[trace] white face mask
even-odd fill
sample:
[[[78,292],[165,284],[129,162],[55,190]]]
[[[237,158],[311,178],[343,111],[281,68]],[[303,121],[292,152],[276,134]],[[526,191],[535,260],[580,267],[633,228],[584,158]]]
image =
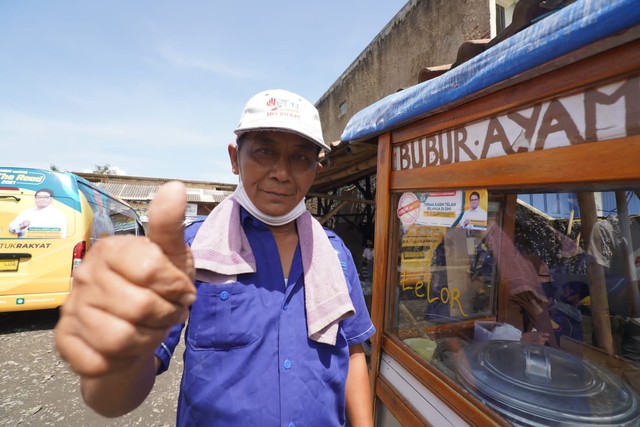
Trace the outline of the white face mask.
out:
[[[264,223],[271,226],[281,226],[289,223],[295,220],[306,211],[306,206],[304,197],[288,214],[277,216],[273,216],[265,214],[255,206],[246,193],[242,183],[242,179],[240,179],[237,187],[232,197],[254,217]]]

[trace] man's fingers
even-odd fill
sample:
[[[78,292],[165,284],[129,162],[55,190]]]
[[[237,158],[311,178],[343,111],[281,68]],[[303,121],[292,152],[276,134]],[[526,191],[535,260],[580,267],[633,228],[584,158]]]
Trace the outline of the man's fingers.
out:
[[[191,252],[184,241],[184,221],[186,205],[186,189],[183,183],[176,181],[172,181],[161,186],[149,207],[147,214],[149,221],[149,239],[156,244],[175,266],[193,280],[195,273]],[[193,302],[194,295],[190,293],[178,299],[182,304],[187,305]],[[156,289],[152,286],[155,291],[163,295],[165,291],[161,289]]]
[[[184,221],[186,205],[186,190],[183,183],[175,181],[167,183],[160,187],[149,207],[147,214],[149,221],[149,236],[150,240],[157,244],[166,255],[170,258],[174,255],[179,257],[183,256],[186,250],[184,240]]]
[[[57,349],[63,359],[68,362],[74,371],[80,375],[89,377],[100,376],[114,370],[120,370],[131,364],[134,360],[152,353],[157,346],[156,342],[161,341],[167,333],[162,330],[137,327],[104,311],[89,307],[86,311],[91,316],[84,316],[82,320],[72,316],[62,316],[56,328],[54,337]]]
[[[108,286],[92,285],[93,292],[85,297],[85,305],[87,309],[92,308],[102,310],[133,325],[153,329],[165,329],[186,320],[187,310],[179,301],[185,292],[189,293],[190,287],[183,287],[175,291],[175,296],[170,292],[165,292],[165,295],[158,295],[154,290],[144,286],[132,286],[115,271],[107,269],[102,275],[101,279]],[[166,291],[170,286],[162,286]]]

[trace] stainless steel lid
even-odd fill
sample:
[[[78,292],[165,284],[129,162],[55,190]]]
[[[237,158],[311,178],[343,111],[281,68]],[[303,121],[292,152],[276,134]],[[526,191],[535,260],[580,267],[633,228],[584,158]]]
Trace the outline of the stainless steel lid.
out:
[[[486,341],[473,344],[458,354],[457,374],[460,381],[466,388],[516,426],[640,426],[640,401],[638,395],[620,379],[611,374],[607,370],[559,349],[510,341]]]

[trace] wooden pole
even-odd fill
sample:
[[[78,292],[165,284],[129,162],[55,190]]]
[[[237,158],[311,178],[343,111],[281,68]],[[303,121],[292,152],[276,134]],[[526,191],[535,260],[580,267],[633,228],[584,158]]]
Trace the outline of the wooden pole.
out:
[[[330,194],[328,193],[307,193],[305,197],[315,197],[330,200],[345,201],[357,204],[376,205],[374,200],[363,199]]]
[[[323,225],[342,209],[347,203],[350,203],[347,201],[341,201],[335,208],[318,220],[319,221],[321,225]]]
[[[638,280],[633,253],[631,231],[626,196],[626,191],[616,191],[616,200],[621,239],[621,249],[624,260],[624,271],[627,284],[627,295],[630,308],[630,316],[634,318],[640,317],[640,294],[638,290]]]
[[[388,256],[390,244],[390,219],[393,211],[390,205],[391,146],[391,134],[387,133],[379,136],[378,149],[377,189],[376,196],[376,221],[374,255],[375,259],[372,284],[371,316],[377,330],[375,335],[371,338],[372,347],[370,359],[372,376],[370,376],[371,390],[374,400],[374,420],[379,410],[379,405],[376,401],[376,384],[379,373],[381,357],[382,335],[386,326],[385,307],[388,301],[387,296],[387,278],[395,274],[394,263]]]
[[[598,346],[610,355],[614,354],[613,340],[611,330],[609,306],[604,272],[604,268],[600,265],[596,263],[593,257],[589,257],[587,264],[587,271],[591,301],[591,306],[595,339]],[[591,236],[592,230],[597,226],[598,220],[594,194],[589,192],[578,193],[578,200],[580,211],[582,228],[581,232],[587,245],[587,252],[597,251],[601,251],[601,245],[599,241],[591,242]],[[595,247],[589,247],[592,243]]]
[[[567,229],[566,235],[569,236],[571,233],[574,221],[575,210],[572,209],[570,213],[570,216],[568,224]]]

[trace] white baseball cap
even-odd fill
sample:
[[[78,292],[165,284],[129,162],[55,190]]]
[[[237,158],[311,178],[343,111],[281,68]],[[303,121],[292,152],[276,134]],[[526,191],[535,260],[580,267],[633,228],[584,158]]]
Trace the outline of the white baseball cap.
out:
[[[253,96],[246,104],[235,132],[237,136],[252,131],[263,131],[268,130],[292,132],[310,140],[324,150],[328,152],[332,149],[324,142],[319,114],[314,105],[299,95],[282,89],[274,89],[261,92]]]

